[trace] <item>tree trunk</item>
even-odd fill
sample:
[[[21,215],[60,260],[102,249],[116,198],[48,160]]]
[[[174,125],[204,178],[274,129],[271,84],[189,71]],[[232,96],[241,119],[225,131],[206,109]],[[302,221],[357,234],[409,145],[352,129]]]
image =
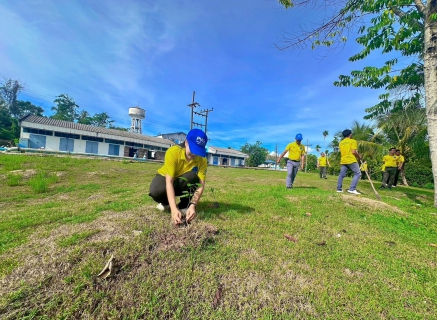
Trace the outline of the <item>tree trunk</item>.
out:
[[[437,21],[431,21],[430,16],[437,13],[437,0],[429,0],[426,6],[424,30],[424,66],[425,88],[425,100],[427,116],[428,129],[430,153],[431,158],[434,183],[434,206],[437,206],[437,135]]]
[[[402,180],[403,185],[408,186],[409,186],[407,180],[406,181],[405,171],[403,169],[400,171],[400,175]]]

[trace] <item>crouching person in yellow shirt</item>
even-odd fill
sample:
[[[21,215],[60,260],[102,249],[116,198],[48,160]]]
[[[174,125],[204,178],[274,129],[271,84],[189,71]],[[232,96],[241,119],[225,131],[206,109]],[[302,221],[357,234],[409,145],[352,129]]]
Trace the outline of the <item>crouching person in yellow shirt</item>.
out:
[[[192,129],[188,134],[184,143],[170,147],[166,152],[165,157],[164,164],[158,171],[158,173],[151,182],[149,195],[155,201],[159,203],[157,208],[162,211],[170,209],[172,220],[176,224],[183,223],[181,210],[186,212],[186,223],[192,221],[196,215],[196,207],[203,193],[205,182],[207,168],[206,151],[207,136],[201,129]],[[184,191],[188,191],[191,197],[181,197],[179,204],[176,204],[176,197],[184,195]],[[197,184],[201,185],[197,189]]]

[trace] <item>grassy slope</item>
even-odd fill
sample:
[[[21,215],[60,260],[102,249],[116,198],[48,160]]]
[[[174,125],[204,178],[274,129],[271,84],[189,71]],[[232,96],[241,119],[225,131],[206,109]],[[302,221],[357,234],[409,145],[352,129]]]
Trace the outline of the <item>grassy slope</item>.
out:
[[[361,197],[335,193],[336,177],[321,181],[316,174],[299,173],[293,190],[285,190],[285,172],[209,167],[206,193],[198,208],[199,218],[189,228],[172,228],[169,215],[155,211],[155,203],[147,196],[149,184],[160,164],[137,163],[49,156],[0,155],[0,314],[7,318],[155,318],[249,318],[295,318],[362,319],[383,318],[433,318],[437,311],[436,268],[437,248],[428,245],[437,242],[437,211],[432,205],[433,193],[427,190],[403,187],[380,193],[384,202],[377,202],[368,182],[360,182],[358,189],[365,193]],[[96,277],[112,253],[115,257],[113,276],[104,281]],[[284,239],[284,233],[296,237],[297,243]],[[46,183],[46,193],[34,186]],[[133,230],[143,232],[138,236],[134,236]],[[217,201],[221,204],[217,209],[213,204]]]

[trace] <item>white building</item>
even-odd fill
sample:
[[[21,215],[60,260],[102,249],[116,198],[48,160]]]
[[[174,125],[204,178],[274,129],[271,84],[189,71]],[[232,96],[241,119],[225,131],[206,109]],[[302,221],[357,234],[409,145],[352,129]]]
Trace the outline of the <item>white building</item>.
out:
[[[47,150],[64,152],[129,157],[133,157],[136,152],[138,158],[158,159],[162,160],[164,152],[176,142],[160,137],[152,137],[136,133],[87,125],[66,121],[31,115],[26,115],[20,119],[20,123],[21,129],[19,146],[23,148],[43,149]],[[207,149],[207,160],[209,165],[240,166],[244,166],[245,160],[249,156],[239,151],[209,146]],[[160,158],[154,156],[160,154]]]

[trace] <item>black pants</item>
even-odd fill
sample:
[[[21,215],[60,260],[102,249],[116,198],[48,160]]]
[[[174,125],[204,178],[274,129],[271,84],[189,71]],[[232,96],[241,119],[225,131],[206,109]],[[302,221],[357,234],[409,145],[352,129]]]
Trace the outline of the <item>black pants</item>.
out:
[[[192,196],[197,188],[196,184],[200,182],[198,175],[194,172],[189,172],[185,173],[180,177],[184,177],[185,179],[176,178],[173,184],[175,192],[175,196],[181,196],[185,194],[184,191],[188,191],[191,197],[183,197],[178,205],[179,209],[186,208],[191,200]],[[164,205],[169,205],[166,188],[166,180],[165,176],[158,174],[153,178],[150,187],[149,196],[153,198],[153,200]],[[194,186],[188,186],[188,184],[194,184]]]
[[[365,171],[361,171],[361,180],[365,180],[366,176],[366,172]]]
[[[395,176],[393,184],[393,186],[397,186],[398,181],[400,172],[401,170],[398,169]]]

